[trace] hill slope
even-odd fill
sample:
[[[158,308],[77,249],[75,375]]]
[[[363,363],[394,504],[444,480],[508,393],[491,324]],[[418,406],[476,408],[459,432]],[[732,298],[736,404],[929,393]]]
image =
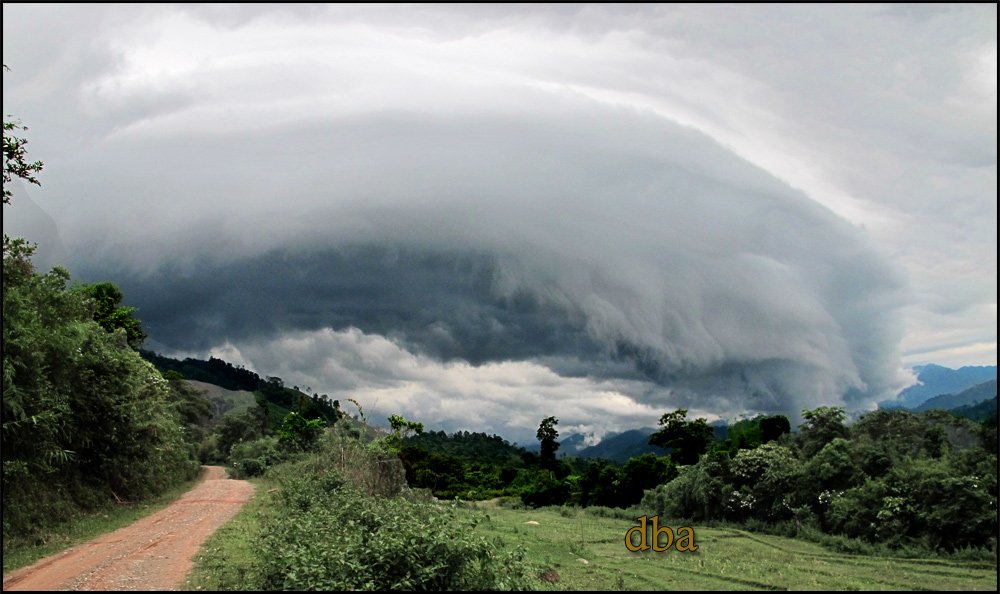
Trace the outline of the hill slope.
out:
[[[905,389],[893,400],[884,401],[879,403],[881,408],[903,408],[914,409],[933,397],[948,394],[956,394],[983,382],[997,379],[997,366],[968,366],[954,369],[932,364],[913,367],[919,383]]]
[[[656,432],[656,428],[643,428],[630,430],[604,438],[600,443],[584,448],[576,454],[581,458],[599,458],[624,463],[631,457],[646,453],[665,454],[666,450],[648,443],[649,436]]]
[[[998,400],[996,396],[992,398],[973,405],[965,405],[948,411],[954,415],[970,419],[979,422],[984,421],[990,418],[996,420],[998,409]]]
[[[944,394],[931,398],[912,410],[916,412],[935,409],[948,410],[963,406],[973,405],[997,396],[997,381],[993,379],[976,385],[972,387],[954,394]]]
[[[212,383],[195,380],[182,380],[185,384],[198,392],[213,405],[214,417],[221,417],[230,412],[240,412],[257,405],[254,393],[246,390],[230,390]]]

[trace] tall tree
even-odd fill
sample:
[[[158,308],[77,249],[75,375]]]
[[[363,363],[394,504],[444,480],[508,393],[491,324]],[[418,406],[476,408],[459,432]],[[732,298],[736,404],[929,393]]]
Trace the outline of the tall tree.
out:
[[[672,449],[671,458],[675,464],[693,464],[697,462],[700,455],[706,451],[714,438],[714,432],[705,419],[701,418],[691,421],[686,420],[687,409],[678,409],[662,416],[658,423],[663,428],[650,436],[648,443],[652,445]]]
[[[556,465],[556,453],[560,444],[556,441],[558,437],[558,432],[555,428],[559,420],[551,416],[542,420],[538,429],[536,436],[540,443],[540,461],[542,466],[548,468],[554,468]]]

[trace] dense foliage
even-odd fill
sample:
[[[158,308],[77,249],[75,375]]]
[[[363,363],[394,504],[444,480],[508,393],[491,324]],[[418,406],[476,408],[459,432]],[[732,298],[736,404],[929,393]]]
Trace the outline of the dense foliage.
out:
[[[363,432],[351,422],[342,422],[324,431],[311,452],[295,454],[269,470],[267,476],[278,483],[254,540],[257,551],[254,569],[243,576],[242,590],[465,590],[530,589],[532,577],[519,552],[507,550],[502,544],[473,534],[477,520],[450,504],[430,503],[407,489],[401,464],[386,436],[367,442],[361,438]]]
[[[146,336],[132,308],[121,305],[123,293],[110,282],[70,287],[70,273],[61,267],[39,274],[31,261],[35,247],[25,239],[3,236],[3,377],[2,430],[3,524],[4,546],[40,538],[46,529],[88,510],[148,498],[198,474],[197,445],[210,413],[202,400],[163,376],[134,351]],[[6,183],[17,177],[35,185],[43,164],[26,160],[26,140],[13,134],[26,128],[16,121],[3,121],[4,205],[12,198]]]
[[[255,404],[251,408],[229,411],[219,415],[211,415],[208,420],[191,429],[192,434],[197,434],[199,458],[203,464],[229,464],[239,477],[259,476],[268,467],[285,459],[289,453],[311,450],[323,428],[333,424],[345,416],[338,401],[317,393],[311,396],[295,387],[286,387],[280,377],[261,378],[257,373],[214,357],[207,361],[191,358],[177,360],[149,351],[140,351],[143,358],[152,363],[184,393],[198,392],[184,385],[183,379],[190,379],[213,384],[228,390],[252,392]],[[203,398],[192,397],[204,406],[213,407]]]
[[[440,498],[480,499],[515,495],[526,506],[569,505],[627,508],[640,504],[645,510],[672,519],[699,522],[725,521],[778,530],[790,534],[829,534],[885,546],[925,552],[967,549],[995,550],[997,527],[996,416],[978,424],[940,410],[916,414],[897,409],[870,412],[848,427],[843,408],[822,407],[803,413],[804,422],[793,435],[784,416],[761,416],[732,423],[725,438],[707,442],[704,422],[685,420],[685,410],[665,415],[664,429],[673,436],[671,456],[644,454],[619,465],[610,461],[561,458],[545,466],[538,455],[511,446],[496,436],[462,432],[450,436],[435,431],[407,439],[400,453],[410,486],[427,488]],[[539,440],[549,437],[549,432],[539,432]]]
[[[681,409],[663,414],[658,423],[662,429],[650,436],[649,444],[671,449],[671,459],[678,464],[689,464],[695,462],[713,441],[714,434],[713,430],[704,419],[697,419],[693,421],[686,420],[687,410]]]
[[[94,305],[93,319],[108,332],[114,332],[120,328],[124,332],[128,343],[133,349],[138,349],[147,336],[141,325],[141,323],[133,314],[137,308],[119,305],[125,296],[118,287],[108,281],[83,285],[77,289],[93,301]]]
[[[544,460],[541,456],[510,444],[499,436],[463,431],[448,435],[440,431],[432,431],[405,438],[398,454],[405,469],[407,481],[411,487],[428,489],[440,499],[480,500],[503,496],[519,497],[525,505],[533,506],[570,504],[627,507],[637,504],[645,491],[675,476],[675,466],[668,457],[648,454],[633,457],[623,465],[604,460],[587,460],[568,458]],[[546,423],[546,418],[539,427],[542,439],[550,439],[554,423]]]
[[[24,240],[3,238],[3,528],[5,537],[29,535],[82,509],[90,509],[110,500],[135,500],[149,496],[198,473],[195,447],[187,437],[181,420],[182,408],[189,417],[199,415],[162,375],[130,348],[127,328],[105,328],[94,318],[98,307],[88,291],[69,287],[69,273],[60,267],[44,274],[36,273],[30,260],[34,248]]]
[[[946,551],[975,548],[995,549],[997,534],[997,485],[996,424],[976,424],[941,411],[914,414],[901,410],[884,410],[866,414],[850,427],[844,424],[843,409],[824,407],[803,414],[806,421],[796,436],[730,454],[719,451],[707,453],[697,463],[680,468],[680,476],[648,492],[642,504],[669,518],[699,521],[722,520],[771,524],[792,523],[797,533],[802,527],[896,547]]]

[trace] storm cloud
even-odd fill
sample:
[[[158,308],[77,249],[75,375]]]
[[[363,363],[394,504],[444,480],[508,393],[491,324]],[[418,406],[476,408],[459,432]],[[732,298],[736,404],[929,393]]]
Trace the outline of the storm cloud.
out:
[[[265,199],[253,195],[257,179],[238,181],[232,191],[248,197],[247,203],[206,221],[197,208],[202,180],[185,177],[191,188],[169,204],[179,215],[200,214],[177,243],[177,223],[146,228],[132,241],[99,232],[89,262],[121,263],[113,275],[142,307],[152,335],[169,347],[205,350],[222,340],[237,343],[289,330],[348,329],[395,337],[413,350],[445,360],[460,359],[476,364],[550,356],[632,362],[634,373],[687,394],[677,404],[695,405],[706,388],[720,400],[752,398],[755,405],[786,412],[853,393],[857,399],[881,397],[896,384],[901,326],[891,318],[900,300],[901,280],[858,230],[766,173],[746,163],[704,135],[652,116],[538,94],[530,105],[556,103],[547,119],[508,115],[502,125],[484,118],[455,117],[439,121],[403,114],[358,118],[295,135],[295,143],[315,148],[307,153],[277,151],[268,164],[276,172],[299,166],[311,174],[311,183]],[[194,147],[192,160],[212,159]],[[245,139],[253,147],[270,139]]]
[[[32,194],[57,222],[73,273],[87,280],[113,279],[136,306],[156,348],[170,354],[219,355],[317,391],[371,398],[383,412],[401,411],[452,429],[492,429],[523,437],[547,414],[560,414],[563,424],[594,432],[653,423],[663,410],[682,407],[719,417],[760,411],[790,414],[827,403],[862,410],[895,393],[908,381],[900,360],[906,313],[926,291],[873,235],[892,228],[884,212],[847,187],[875,188],[859,173],[840,179],[815,173],[825,156],[847,166],[843,142],[865,125],[877,140],[893,125],[873,110],[854,120],[827,120],[830,130],[804,126],[831,105],[795,103],[776,81],[790,72],[747,72],[731,61],[737,53],[725,42],[681,33],[678,22],[701,23],[701,11],[571,10],[486,7],[481,11],[439,8],[179,9],[162,7],[77,15],[110,37],[66,33],[98,66],[46,85],[47,65],[19,79],[17,114],[38,129],[28,98],[83,116],[74,138],[82,149],[47,159],[43,190]],[[973,130],[950,139],[938,158],[975,168],[992,159],[995,196],[995,80],[992,149],[979,148]],[[852,10],[845,20],[900,22],[952,16],[860,14]],[[808,77],[798,101],[838,91]],[[43,154],[55,133],[41,130],[31,147]],[[995,204],[992,227],[971,235],[995,246]],[[979,307],[983,291],[977,287],[960,310]],[[774,43],[790,52],[802,40],[793,34]],[[800,23],[786,14],[774,21],[782,32]],[[15,61],[8,49],[8,9],[5,5],[5,61]],[[762,107],[787,106],[787,122]],[[788,59],[772,55],[774,67],[795,70]],[[818,27],[807,10],[799,20]],[[745,43],[731,28],[731,44]]]

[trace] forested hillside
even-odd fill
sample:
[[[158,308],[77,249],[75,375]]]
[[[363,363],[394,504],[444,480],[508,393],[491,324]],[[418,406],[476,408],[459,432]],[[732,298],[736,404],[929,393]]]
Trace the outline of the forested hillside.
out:
[[[997,396],[997,380],[989,380],[953,394],[944,394],[931,398],[912,410],[919,412],[930,410],[951,410],[963,406],[972,406]]]

